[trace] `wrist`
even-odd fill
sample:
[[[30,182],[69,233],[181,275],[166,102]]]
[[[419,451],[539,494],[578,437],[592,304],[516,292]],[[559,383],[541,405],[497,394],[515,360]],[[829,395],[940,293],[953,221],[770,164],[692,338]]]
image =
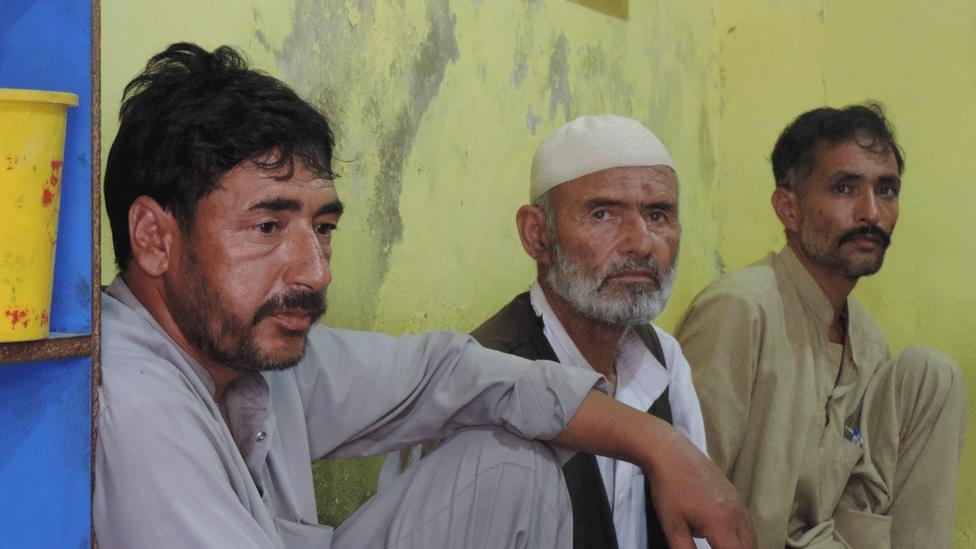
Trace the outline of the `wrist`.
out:
[[[665,464],[669,461],[668,457],[672,451],[676,436],[681,436],[670,424],[654,416],[647,415],[647,426],[643,431],[644,435],[638,447],[635,462],[649,477],[657,475],[662,468],[666,468]]]

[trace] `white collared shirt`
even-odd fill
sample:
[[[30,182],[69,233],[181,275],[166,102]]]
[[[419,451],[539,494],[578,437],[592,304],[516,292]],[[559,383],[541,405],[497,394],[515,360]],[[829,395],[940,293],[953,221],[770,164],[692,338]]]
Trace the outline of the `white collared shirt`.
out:
[[[645,412],[669,387],[669,399],[674,427],[707,455],[704,425],[700,405],[692,383],[690,367],[674,337],[655,326],[669,369],[660,364],[633,330],[627,330],[621,342],[616,360],[617,385],[614,399]],[[596,457],[611,508],[620,549],[643,549],[647,547],[644,476],[638,467],[630,463],[600,456]],[[561,364],[592,369],[580,352],[551,308],[539,284],[535,282],[529,294],[534,311],[543,319],[543,332]],[[709,547],[706,541],[695,539],[698,548]]]

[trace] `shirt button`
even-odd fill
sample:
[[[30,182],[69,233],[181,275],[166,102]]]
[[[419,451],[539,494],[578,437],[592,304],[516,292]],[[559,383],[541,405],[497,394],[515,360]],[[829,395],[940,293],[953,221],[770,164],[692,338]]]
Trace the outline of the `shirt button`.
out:
[[[256,441],[261,442],[265,441],[267,437],[267,433],[263,431],[260,431],[256,433],[255,437]]]

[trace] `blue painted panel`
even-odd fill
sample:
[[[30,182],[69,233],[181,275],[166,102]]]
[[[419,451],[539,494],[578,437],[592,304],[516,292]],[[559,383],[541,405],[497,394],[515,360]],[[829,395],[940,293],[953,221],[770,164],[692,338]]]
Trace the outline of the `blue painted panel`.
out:
[[[81,358],[0,366],[0,457],[0,547],[37,548],[88,547],[90,527],[90,483],[91,359]]]
[[[79,95],[79,106],[69,110],[55,269],[51,317],[51,331],[89,333],[91,326],[91,204],[91,4],[90,0],[0,0],[0,87],[40,89],[71,92]]]
[[[87,547],[90,533],[90,477],[91,359],[83,358],[0,366],[0,486],[0,547]],[[51,330],[87,333],[91,331],[91,123],[91,0],[0,0],[0,87],[42,89],[73,92],[79,96],[79,106],[69,110],[51,318]]]

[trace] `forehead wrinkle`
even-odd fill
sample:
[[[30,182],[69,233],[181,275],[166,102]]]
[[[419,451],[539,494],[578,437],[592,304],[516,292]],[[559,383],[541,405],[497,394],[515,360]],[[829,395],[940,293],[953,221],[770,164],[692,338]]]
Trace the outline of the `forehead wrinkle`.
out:
[[[626,182],[621,181],[604,184],[595,184],[582,189],[574,202],[581,205],[586,209],[602,206],[629,207],[634,206],[642,208],[659,204],[666,204],[671,207],[677,204],[677,193],[675,189],[668,187],[657,189],[653,182],[644,181]],[[563,196],[563,200],[570,198]]]
[[[624,207],[627,203],[625,200],[599,195],[582,201],[584,209],[591,209],[597,207]]]
[[[318,190],[318,189],[322,189],[335,188],[335,181],[331,179],[316,178],[308,182],[310,187],[310,188]],[[299,184],[302,181],[295,181],[294,179],[289,181],[289,183]]]

